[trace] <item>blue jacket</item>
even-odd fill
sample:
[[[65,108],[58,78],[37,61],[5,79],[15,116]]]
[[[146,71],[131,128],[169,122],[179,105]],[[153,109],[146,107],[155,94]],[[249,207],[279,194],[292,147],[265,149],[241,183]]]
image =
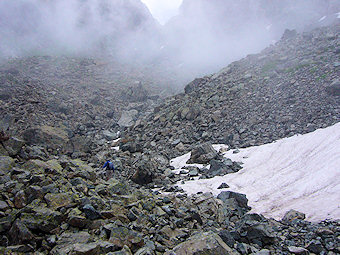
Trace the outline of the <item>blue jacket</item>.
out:
[[[109,161],[106,161],[103,167],[104,168],[108,169],[109,170],[115,170],[114,167],[114,166],[112,162],[108,160]]]

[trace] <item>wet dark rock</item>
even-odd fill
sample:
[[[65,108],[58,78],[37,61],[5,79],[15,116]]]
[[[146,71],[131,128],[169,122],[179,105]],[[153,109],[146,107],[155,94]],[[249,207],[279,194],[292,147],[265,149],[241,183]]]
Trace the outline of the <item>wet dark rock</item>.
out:
[[[244,208],[248,210],[252,209],[248,206],[248,200],[246,197],[246,195],[230,191],[223,191],[216,197],[224,202],[225,202],[229,199],[235,199],[238,204],[241,208]]]
[[[229,231],[225,230],[223,230],[218,233],[218,234],[225,243],[230,247],[235,247],[233,246],[237,243],[236,242],[232,235]]]
[[[16,220],[9,231],[9,236],[12,241],[12,244],[17,244],[28,243],[34,240],[35,238],[31,231],[19,220]]]
[[[23,223],[24,224],[30,229],[35,231],[38,230],[46,233],[50,233],[55,229],[60,226],[60,225],[63,220],[63,216],[60,212],[54,211],[48,208],[40,207],[38,207],[33,209],[31,213],[22,213],[20,217]]]
[[[255,244],[260,247],[264,247],[265,245],[276,244],[276,234],[272,226],[265,221],[264,217],[256,214],[246,214],[237,224],[236,229],[240,236],[233,237],[238,241],[250,244]]]
[[[89,220],[94,220],[102,218],[101,217],[100,211],[99,213],[92,205],[88,204],[87,204],[82,208],[86,216],[86,218],[91,219]]]
[[[225,183],[223,183],[216,189],[224,189],[229,188],[229,185]]]
[[[323,250],[324,252],[324,248],[322,244],[319,240],[313,240],[307,244],[306,249],[311,252],[316,254],[320,254]]]
[[[136,169],[135,172],[131,178],[132,181],[138,184],[143,185],[150,183],[151,183],[154,177],[153,171],[152,171],[154,168],[151,163],[146,161],[142,160],[135,165]]]

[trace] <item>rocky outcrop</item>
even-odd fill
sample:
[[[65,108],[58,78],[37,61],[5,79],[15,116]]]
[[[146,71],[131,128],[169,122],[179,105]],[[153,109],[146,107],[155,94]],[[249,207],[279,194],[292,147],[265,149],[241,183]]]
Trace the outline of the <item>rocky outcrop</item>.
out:
[[[199,144],[207,141],[218,144],[223,143],[234,147],[247,147],[271,142],[278,139],[298,134],[302,134],[340,122],[340,107],[336,89],[338,77],[338,53],[336,47],[339,36],[339,25],[329,27],[323,28],[285,38],[264,50],[259,54],[250,55],[239,61],[234,62],[216,74],[197,79],[187,86],[184,93],[168,99],[154,113],[140,121],[140,125],[134,127],[133,133],[138,133],[139,139],[147,150],[158,150],[166,151],[171,157],[178,156],[190,151]],[[185,116],[186,109],[199,109],[199,114],[189,121]],[[149,146],[152,141],[157,143],[156,147]]]

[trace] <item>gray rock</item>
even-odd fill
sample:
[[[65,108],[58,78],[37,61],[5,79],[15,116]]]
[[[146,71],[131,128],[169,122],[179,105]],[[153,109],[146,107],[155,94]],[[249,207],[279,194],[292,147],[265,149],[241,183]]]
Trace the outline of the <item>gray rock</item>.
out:
[[[205,143],[200,145],[199,145],[196,147],[191,151],[191,156],[187,163],[190,164],[198,163],[199,164],[206,164],[210,162],[210,160],[217,158],[218,155],[216,151],[212,146],[210,143]]]
[[[73,249],[73,253],[79,255],[97,255],[101,254],[100,246],[99,244],[95,242],[90,242],[92,243],[78,243],[74,244]]]
[[[290,246],[288,248],[289,252],[293,253],[294,254],[307,255],[309,254],[308,250],[302,247]]]
[[[54,211],[48,208],[41,207],[37,207],[32,210],[32,213],[22,213],[21,216],[21,220],[29,229],[42,231],[46,233],[50,233],[56,228],[60,225],[63,220],[63,216],[60,212]]]
[[[83,208],[84,214],[85,212],[86,218],[87,218],[91,220],[93,220],[100,219],[101,217],[100,211],[99,213],[92,205],[88,204],[86,204]]]
[[[219,235],[226,244],[230,247],[235,247],[233,246],[237,243],[236,242],[235,240],[230,232],[226,230],[221,230],[223,231],[220,231],[218,235]]]
[[[115,227],[109,230],[111,231],[109,242],[113,244],[118,248],[122,248],[126,245],[127,246],[134,252],[143,247],[144,243],[142,236],[142,235],[137,232],[130,229],[122,226],[123,227]]]
[[[166,252],[165,255],[192,255],[196,254],[217,255],[223,255],[227,254],[234,255],[239,254],[238,252],[234,251],[226,244],[223,241],[218,235],[212,232],[201,232],[191,237],[186,241],[178,245],[171,251]]]
[[[259,251],[254,254],[255,255],[271,255],[271,254],[270,250],[266,249],[263,249]]]
[[[226,200],[234,198],[237,202],[238,204],[241,208],[245,208],[249,210],[250,208],[248,205],[248,200],[246,197],[246,195],[230,191],[223,191],[216,197],[219,199],[223,201],[224,202],[226,202]]]
[[[0,201],[0,211],[5,211],[9,208],[8,204],[4,201]]]
[[[15,163],[13,158],[6,156],[0,156],[0,175],[9,174],[11,170]]]
[[[305,214],[294,210],[290,210],[287,212],[286,213],[282,219],[282,222],[288,223],[293,221],[294,220],[299,219],[304,220],[305,218]]]
[[[338,80],[334,80],[331,84],[326,87],[326,92],[331,95],[334,96],[340,96],[340,81]]]
[[[136,117],[137,117],[138,113],[138,111],[136,110],[128,110],[130,111],[126,111],[122,112],[122,114],[118,122],[118,125],[122,127],[132,127],[134,125]]]
[[[259,247],[263,247],[267,245],[275,244],[276,240],[276,234],[272,226],[262,220],[264,217],[256,214],[246,214],[237,224],[237,232],[241,235],[235,240],[243,242],[255,244],[259,246]]]
[[[197,169],[192,169],[188,172],[188,176],[193,177],[198,176],[198,174],[199,174]]]
[[[104,130],[102,133],[104,137],[107,141],[111,141],[117,139],[117,135],[114,133],[113,133],[108,130]]]
[[[19,138],[15,137],[10,137],[10,139],[3,143],[9,155],[13,157],[19,154],[21,150],[25,143],[24,141]]]

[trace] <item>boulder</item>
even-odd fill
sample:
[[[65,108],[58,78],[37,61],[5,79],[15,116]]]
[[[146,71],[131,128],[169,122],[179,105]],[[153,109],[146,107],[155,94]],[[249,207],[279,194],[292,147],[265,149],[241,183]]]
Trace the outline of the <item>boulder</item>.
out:
[[[191,237],[186,241],[178,245],[171,251],[166,252],[165,255],[194,255],[198,254],[213,255],[223,255],[227,254],[231,255],[235,255],[239,254],[239,253],[230,248],[216,233],[210,232],[201,232]]]
[[[81,248],[84,244],[84,247],[87,247],[87,249],[92,250],[93,246],[91,245],[87,246],[87,244],[91,243],[91,235],[84,231],[80,231],[82,232],[74,232],[76,233],[69,232],[65,232],[60,235],[56,243],[56,246],[51,250],[50,254],[54,255],[65,254],[78,254],[78,253],[74,253],[74,248],[79,249],[80,252],[81,252],[85,251]],[[94,251],[98,251],[97,245],[95,249],[94,247]],[[92,253],[79,253],[81,254],[92,254]],[[93,253],[95,254],[100,254],[98,253]]]
[[[7,174],[9,174],[11,170],[15,163],[14,159],[10,157],[6,156],[0,156],[0,175]]]
[[[18,219],[13,223],[13,224],[10,230],[9,231],[9,236],[12,241],[12,244],[20,244],[29,242],[34,240],[34,236],[30,230]]]
[[[267,245],[275,244],[276,240],[276,234],[273,227],[267,222],[263,216],[256,214],[245,214],[239,222],[237,222],[236,229],[238,236],[236,234],[234,237],[237,241],[250,244],[255,244],[262,248]]]
[[[13,157],[19,154],[21,150],[25,143],[24,141],[19,138],[15,137],[10,137],[8,141],[3,142],[4,147],[5,145],[5,150],[6,150],[9,156],[13,156]]]
[[[339,80],[335,80],[329,85],[325,87],[326,91],[329,95],[336,96],[340,96],[340,82]]]
[[[56,210],[62,207],[67,207],[71,205],[73,201],[73,195],[69,193],[57,193],[55,194],[49,193],[44,196],[45,200],[50,208]]]
[[[248,199],[247,199],[245,194],[238,193],[230,191],[223,191],[216,197],[219,199],[223,201],[224,202],[226,202],[226,200],[234,198],[240,207],[248,210],[252,209],[248,206]]]
[[[121,127],[132,127],[134,125],[136,117],[137,117],[138,113],[138,111],[136,110],[130,110],[128,111],[123,111],[120,118],[118,122],[118,125]]]
[[[196,163],[201,164],[205,164],[209,163],[212,159],[214,159],[218,157],[218,153],[217,152],[212,146],[210,143],[206,143],[196,146],[191,152],[191,156],[189,160],[186,162],[189,164],[194,164]]]
[[[286,213],[282,219],[282,222],[287,223],[293,222],[292,221],[297,219],[304,220],[305,218],[305,214],[297,211],[295,210],[290,210],[287,212]]]
[[[67,131],[65,129],[61,128],[53,127],[49,126],[45,126],[34,128],[28,129],[24,131],[23,136],[23,137],[27,144],[32,145],[34,144],[37,145],[47,146],[55,149],[60,148],[62,148],[68,141],[69,140]]]
[[[123,226],[119,226],[121,227],[114,227],[110,229],[110,237],[109,241],[113,244],[118,248],[122,248],[126,245],[127,246],[134,252],[143,247],[144,243],[142,236],[142,235],[135,231]]]
[[[39,207],[32,209],[32,212],[28,213],[22,213],[21,215],[21,219],[24,224],[31,230],[37,231],[38,230],[46,233],[50,233],[56,228],[60,225],[63,220],[63,216],[60,212],[54,211],[48,208],[40,207]]]
[[[154,168],[151,163],[144,160],[142,160],[135,165],[136,168],[135,172],[131,178],[132,181],[136,183],[141,185],[145,185],[151,183],[154,177],[154,176],[153,172]]]

